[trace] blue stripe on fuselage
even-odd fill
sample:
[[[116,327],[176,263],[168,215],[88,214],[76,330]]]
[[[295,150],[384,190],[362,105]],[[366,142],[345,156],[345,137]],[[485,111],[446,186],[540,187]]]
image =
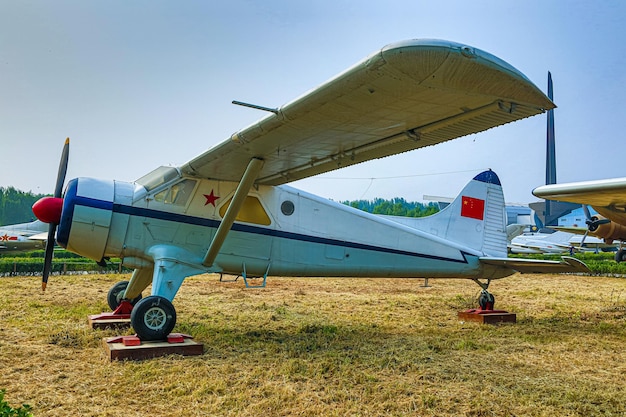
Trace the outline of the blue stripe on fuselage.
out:
[[[334,239],[283,231],[243,224],[235,223],[230,230],[247,233],[270,236],[287,239],[359,249],[437,260],[467,264],[466,253],[460,250],[463,259],[461,260],[414,252]],[[175,222],[208,227],[217,228],[221,222],[216,220],[144,208],[135,207],[89,198],[77,196],[73,194],[72,213],[74,205],[111,210],[115,213]],[[67,227],[67,236],[69,236],[69,227]]]

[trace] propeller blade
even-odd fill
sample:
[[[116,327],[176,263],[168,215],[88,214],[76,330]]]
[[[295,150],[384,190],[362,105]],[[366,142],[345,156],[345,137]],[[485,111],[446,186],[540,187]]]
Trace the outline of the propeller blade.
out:
[[[55,219],[50,221],[48,233],[48,238],[46,242],[45,256],[44,261],[44,266],[42,274],[42,291],[45,291],[52,265],[53,252],[55,243],[55,237],[57,225],[60,220],[60,215],[59,219]],[[54,194],[54,199],[59,199],[61,198],[67,170],[69,158],[69,138],[66,138],[62,153],[58,171]],[[56,211],[61,212],[60,207],[55,210]],[[45,203],[42,207],[46,207]]]
[[[62,193],[63,187],[65,180],[67,169],[69,157],[69,138],[66,138],[61,157],[57,178],[54,195],[55,198],[60,198]]]
[[[595,216],[594,216],[590,218],[592,219],[587,220],[586,222],[588,226],[588,230],[591,232],[595,232],[598,228],[600,225],[607,224],[611,222],[611,220],[605,218],[603,219],[599,219]]]
[[[587,205],[582,205],[582,206],[586,219],[590,220],[591,219],[591,215],[589,209]]]
[[[45,291],[47,284],[52,264],[53,253],[55,242],[56,224],[49,224],[48,237],[46,243],[44,263],[44,267],[42,275],[42,291]]]

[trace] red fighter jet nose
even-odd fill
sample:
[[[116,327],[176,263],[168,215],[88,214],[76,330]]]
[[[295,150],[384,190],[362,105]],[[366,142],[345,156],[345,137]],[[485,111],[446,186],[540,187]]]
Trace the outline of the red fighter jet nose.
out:
[[[45,223],[59,224],[61,217],[63,202],[63,198],[45,197],[36,202],[32,207],[32,211],[39,220]]]

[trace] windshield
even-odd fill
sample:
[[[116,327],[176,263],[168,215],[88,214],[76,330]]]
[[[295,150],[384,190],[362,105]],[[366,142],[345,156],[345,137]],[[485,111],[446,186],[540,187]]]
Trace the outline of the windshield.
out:
[[[169,167],[161,166],[148,174],[136,180],[136,182],[146,188],[147,191],[151,191],[161,185],[167,183],[176,178],[180,177],[180,174],[177,169],[173,167]]]

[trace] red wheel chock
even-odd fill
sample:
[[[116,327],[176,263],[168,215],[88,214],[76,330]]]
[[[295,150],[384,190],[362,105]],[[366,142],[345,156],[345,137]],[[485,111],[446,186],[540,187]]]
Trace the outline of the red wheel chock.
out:
[[[89,322],[92,328],[109,328],[130,327],[130,317],[133,307],[133,306],[129,301],[123,300],[117,308],[112,312],[102,313],[88,316]]]
[[[488,324],[495,324],[508,322],[509,323],[516,323],[516,314],[508,312],[504,310],[482,309],[472,309],[457,313],[460,321],[470,321]]]

